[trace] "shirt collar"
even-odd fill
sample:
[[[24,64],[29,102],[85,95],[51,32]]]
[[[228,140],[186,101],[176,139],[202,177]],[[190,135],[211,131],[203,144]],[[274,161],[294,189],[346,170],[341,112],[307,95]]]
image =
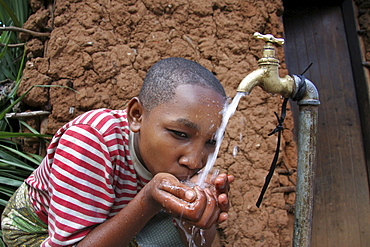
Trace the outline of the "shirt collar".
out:
[[[129,150],[132,161],[134,168],[138,175],[146,180],[151,180],[153,176],[145,167],[139,160],[136,154],[134,146],[134,137],[135,133],[130,130],[129,145]]]

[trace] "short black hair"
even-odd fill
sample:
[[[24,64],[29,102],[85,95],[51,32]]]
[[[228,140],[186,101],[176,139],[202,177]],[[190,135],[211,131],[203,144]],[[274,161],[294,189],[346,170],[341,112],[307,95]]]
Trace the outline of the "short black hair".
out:
[[[218,93],[226,99],[226,94],[223,87],[217,78],[208,69],[193,61],[182,58],[174,57],[161,60],[152,66],[149,70],[144,80],[144,82],[139,95],[139,99],[143,107],[148,111],[160,104],[168,102],[174,97],[176,88],[180,85],[185,85],[189,84],[202,86],[211,89]]]

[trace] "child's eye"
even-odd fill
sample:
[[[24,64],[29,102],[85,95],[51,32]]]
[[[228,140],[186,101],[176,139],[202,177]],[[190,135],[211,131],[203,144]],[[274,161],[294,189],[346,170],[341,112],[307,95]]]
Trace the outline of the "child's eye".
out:
[[[208,139],[207,144],[213,145],[216,145],[217,141],[213,139],[209,140]]]
[[[173,130],[169,130],[176,136],[182,138],[187,138],[188,136],[186,133],[178,131]]]

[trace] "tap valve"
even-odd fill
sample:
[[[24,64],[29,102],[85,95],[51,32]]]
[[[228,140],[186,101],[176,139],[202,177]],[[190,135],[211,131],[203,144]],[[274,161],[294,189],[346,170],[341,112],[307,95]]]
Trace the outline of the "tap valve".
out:
[[[256,32],[255,31],[254,36],[257,39],[261,39],[267,42],[273,43],[277,43],[279,45],[283,45],[284,43],[284,39],[280,38],[275,38],[273,35],[269,34],[264,35],[258,32]]]
[[[266,44],[264,47],[263,51],[263,55],[261,59],[257,62],[261,65],[265,65],[269,64],[272,65],[279,66],[279,61],[275,56],[275,48],[273,44],[275,43],[279,45],[283,45],[284,43],[284,39],[282,38],[275,38],[273,35],[269,34],[264,34],[266,35],[256,32],[255,32],[253,36],[257,39],[260,39],[266,42]]]

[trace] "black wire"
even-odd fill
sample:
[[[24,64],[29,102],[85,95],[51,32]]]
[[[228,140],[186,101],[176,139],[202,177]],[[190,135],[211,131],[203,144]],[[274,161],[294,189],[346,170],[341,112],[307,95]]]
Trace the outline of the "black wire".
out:
[[[310,68],[313,64],[314,63],[310,63],[309,66],[299,75],[304,75]]]
[[[278,132],[278,139],[277,146],[275,152],[274,158],[270,167],[269,172],[265,179],[265,182],[259,197],[256,204],[257,207],[260,207],[261,202],[262,204],[263,197],[266,191],[274,172],[279,155],[281,138],[281,135],[283,128],[284,130],[283,123],[286,116],[286,109],[287,103],[289,98],[285,98],[283,102],[281,116],[279,119],[277,112],[274,112],[276,117],[277,117],[278,123],[277,127],[269,134],[269,136],[277,132]]]

